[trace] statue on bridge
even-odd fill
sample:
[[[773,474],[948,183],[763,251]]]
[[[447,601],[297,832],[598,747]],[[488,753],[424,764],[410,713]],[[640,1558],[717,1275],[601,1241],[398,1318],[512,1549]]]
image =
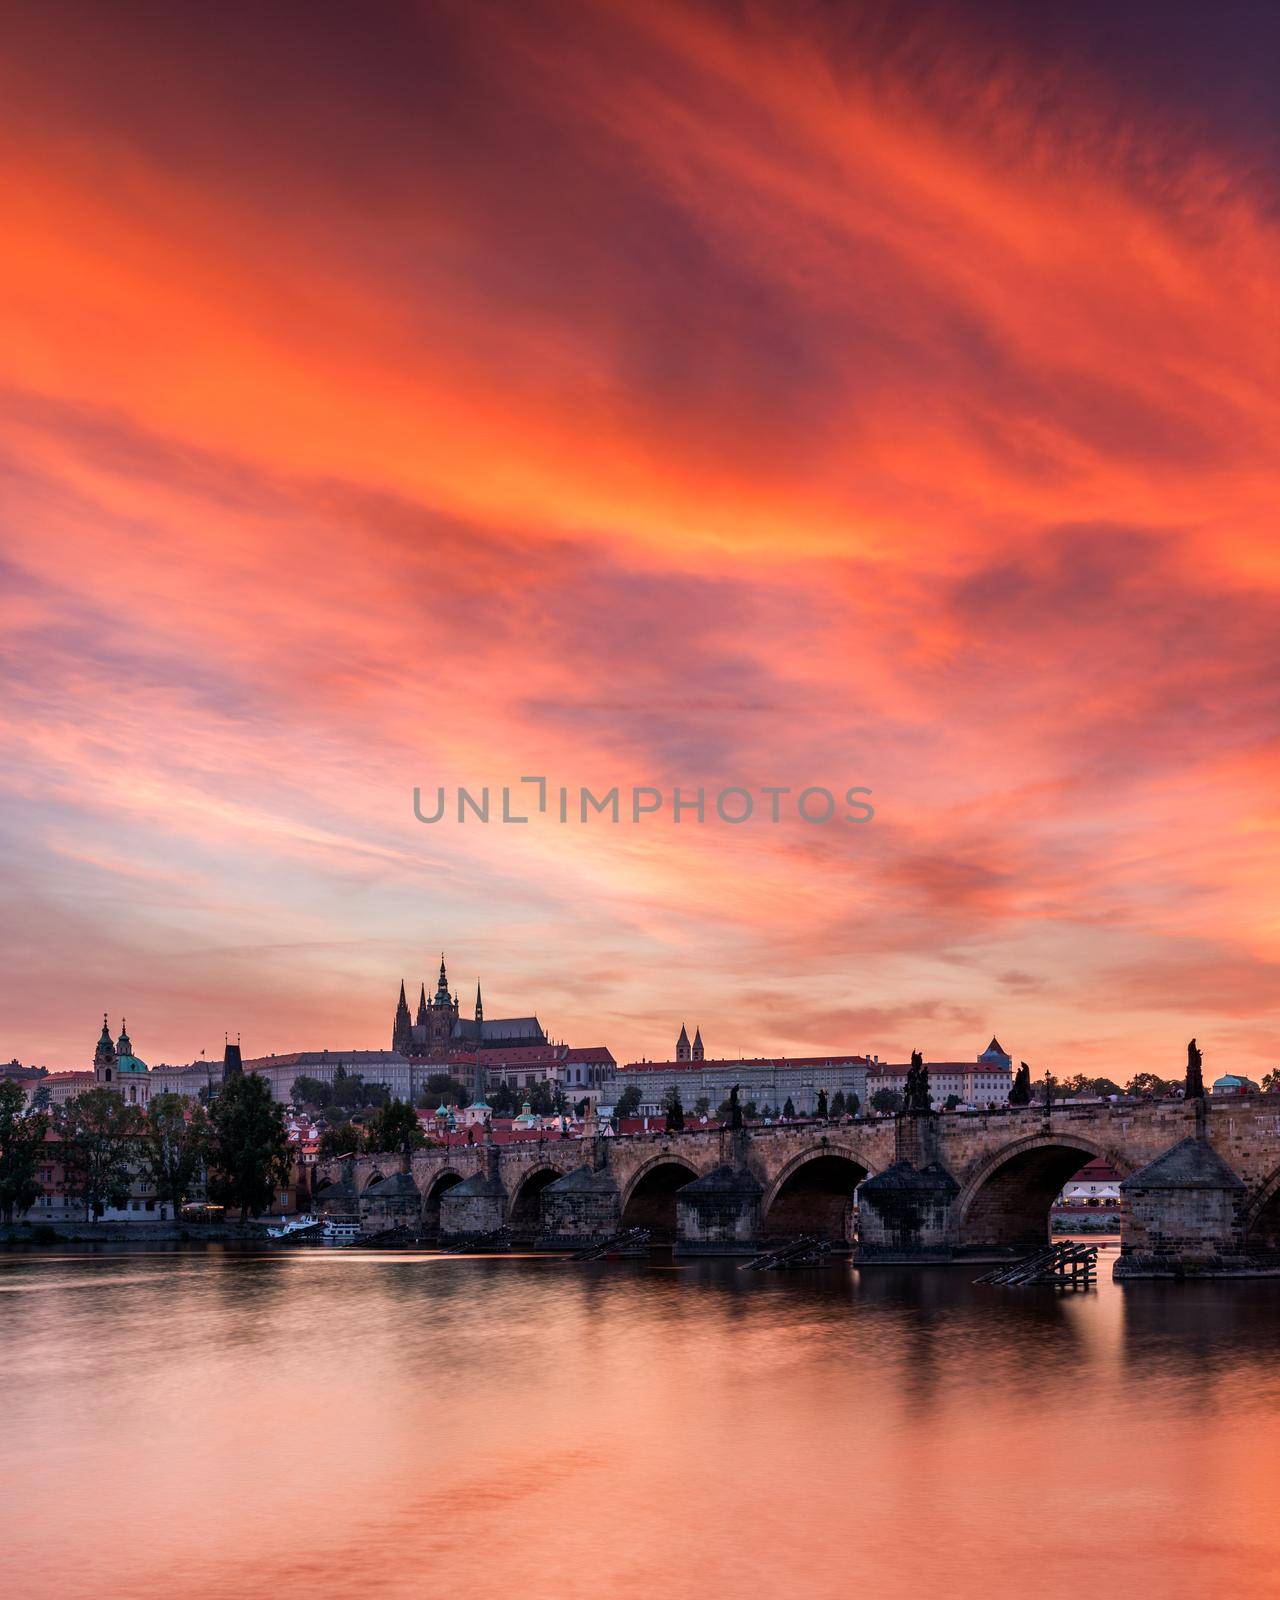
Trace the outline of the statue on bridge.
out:
[[[1187,1063],[1185,1083],[1185,1099],[1203,1099],[1205,1094],[1202,1069],[1203,1057],[1194,1037],[1189,1043],[1187,1049]]]
[[[731,1087],[729,1098],[730,1114],[730,1126],[732,1130],[737,1131],[743,1129],[743,1115],[740,1103],[740,1086],[736,1084]]]
[[[923,1063],[922,1052],[912,1051],[911,1062],[904,1085],[904,1113],[911,1115],[926,1115],[932,1112],[932,1097],[929,1087],[928,1071]]]
[[[1030,1106],[1032,1099],[1031,1075],[1029,1066],[1025,1061],[1020,1063],[1018,1070],[1014,1076],[1007,1102],[1013,1106]]]

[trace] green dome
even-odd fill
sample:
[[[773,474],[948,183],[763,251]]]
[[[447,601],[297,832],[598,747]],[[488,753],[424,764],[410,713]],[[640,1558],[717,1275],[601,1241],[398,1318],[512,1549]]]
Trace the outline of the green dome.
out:
[[[121,1073],[145,1074],[149,1072],[147,1064],[132,1054],[117,1056],[115,1064],[116,1070]]]

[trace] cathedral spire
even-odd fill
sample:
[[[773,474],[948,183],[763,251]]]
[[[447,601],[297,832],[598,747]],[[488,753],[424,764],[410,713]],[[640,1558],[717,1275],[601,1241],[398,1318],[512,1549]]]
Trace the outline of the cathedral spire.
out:
[[[420,997],[415,1024],[419,1026],[426,1026],[429,1020],[427,1002],[425,991],[425,982],[420,985]]]
[[[692,1060],[701,1062],[704,1058],[704,1047],[700,1031],[700,1027],[696,1028],[692,1049]]]
[[[475,1004],[475,1021],[479,1024],[483,1022],[483,1010],[480,981],[477,981],[476,997]]]
[[[676,1061],[683,1062],[690,1060],[690,1045],[686,1025],[682,1024],[676,1047]]]
[[[444,956],[442,951],[435,1000],[436,1005],[446,1006],[450,1004],[450,997]]]
[[[412,1042],[412,1028],[404,982],[402,978],[393,1026],[392,1049],[406,1054]]]

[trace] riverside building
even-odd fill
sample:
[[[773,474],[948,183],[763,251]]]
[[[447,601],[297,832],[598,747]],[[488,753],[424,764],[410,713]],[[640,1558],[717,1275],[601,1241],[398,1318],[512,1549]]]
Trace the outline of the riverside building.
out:
[[[691,1043],[683,1024],[677,1042],[674,1060],[633,1062],[617,1068],[612,1092],[614,1104],[626,1089],[634,1087],[640,1092],[639,1114],[652,1117],[661,1114],[671,1090],[677,1088],[687,1115],[704,1099],[712,1114],[737,1084],[742,1107],[751,1103],[779,1114],[789,1099],[797,1117],[816,1114],[819,1094],[825,1090],[828,1107],[840,1092],[848,1103],[855,1095],[860,1105],[866,1104],[869,1059],[861,1053],[832,1051],[804,1057],[772,1056],[743,1059],[707,1058],[699,1027]]]

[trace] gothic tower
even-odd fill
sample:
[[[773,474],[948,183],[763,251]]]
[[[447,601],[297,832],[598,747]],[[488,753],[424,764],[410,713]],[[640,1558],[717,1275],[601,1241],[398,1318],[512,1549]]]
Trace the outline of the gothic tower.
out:
[[[405,991],[405,986],[402,979],[393,1027],[392,1049],[404,1054],[412,1053],[413,1047],[412,1024]]]
[[[442,953],[436,990],[430,1009],[426,1042],[431,1053],[436,1054],[447,1049],[452,1039],[454,1025],[458,1022],[459,1009],[456,1001],[450,994],[445,961]]]
[[[695,1032],[695,1036],[692,1047],[691,1059],[696,1062],[704,1061],[704,1048],[699,1026]]]
[[[686,1027],[683,1022],[676,1046],[676,1062],[688,1062],[691,1057],[691,1049]]]

